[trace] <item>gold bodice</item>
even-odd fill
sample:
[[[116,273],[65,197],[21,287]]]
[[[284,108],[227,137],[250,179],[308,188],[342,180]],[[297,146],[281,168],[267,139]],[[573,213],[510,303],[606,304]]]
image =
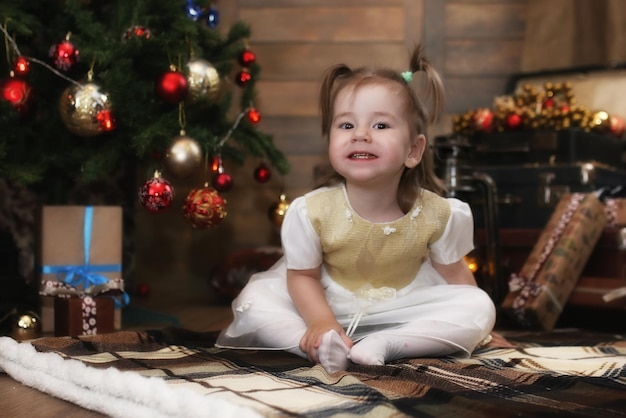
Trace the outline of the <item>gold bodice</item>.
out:
[[[428,245],[440,238],[444,231],[450,215],[450,206],[447,200],[427,190],[423,190],[410,211],[402,217],[392,222],[384,223],[374,223],[361,218],[351,207],[347,199],[344,187],[334,187],[310,193],[306,198],[307,211],[313,226],[320,238],[324,263],[330,277],[345,288],[355,291],[368,284],[376,288],[385,286],[401,289],[414,279],[424,259],[428,253]]]

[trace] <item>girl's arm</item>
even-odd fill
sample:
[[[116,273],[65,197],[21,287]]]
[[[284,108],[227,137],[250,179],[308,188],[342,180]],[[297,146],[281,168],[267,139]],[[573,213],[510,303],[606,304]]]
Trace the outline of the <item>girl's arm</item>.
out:
[[[463,259],[451,264],[442,264],[432,261],[432,264],[435,270],[450,284],[463,284],[476,286],[477,283],[473,274]]]
[[[303,270],[293,270],[289,269],[287,272],[287,282],[289,293],[294,304],[305,322],[307,326],[307,330],[302,338],[300,342],[300,349],[305,352],[311,361],[318,363],[318,350],[323,335],[330,330],[333,329],[341,336],[348,347],[352,347],[352,342],[345,334],[345,332],[336,319],[334,314],[327,301],[320,279],[321,268]]]

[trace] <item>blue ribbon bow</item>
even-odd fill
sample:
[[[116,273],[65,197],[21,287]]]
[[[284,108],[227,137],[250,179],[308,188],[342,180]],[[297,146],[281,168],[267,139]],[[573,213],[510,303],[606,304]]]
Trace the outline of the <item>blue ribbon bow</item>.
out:
[[[42,266],[42,273],[47,274],[56,274],[58,280],[76,288],[82,287],[84,290],[92,286],[102,285],[107,283],[109,279],[97,273],[110,272],[121,272],[121,264],[89,265],[90,246],[92,230],[93,216],[93,207],[87,206],[85,209],[85,215],[83,233],[83,241],[84,265],[66,265],[52,266],[48,265]]]

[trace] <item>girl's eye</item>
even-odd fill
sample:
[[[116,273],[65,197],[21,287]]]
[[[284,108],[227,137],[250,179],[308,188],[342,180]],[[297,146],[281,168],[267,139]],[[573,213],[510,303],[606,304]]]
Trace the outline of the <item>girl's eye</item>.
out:
[[[376,123],[374,126],[374,128],[379,129],[384,129],[388,128],[388,125],[385,123]]]
[[[353,127],[353,125],[352,124],[348,122],[343,122],[345,123],[342,123],[338,126],[342,129],[352,129]]]

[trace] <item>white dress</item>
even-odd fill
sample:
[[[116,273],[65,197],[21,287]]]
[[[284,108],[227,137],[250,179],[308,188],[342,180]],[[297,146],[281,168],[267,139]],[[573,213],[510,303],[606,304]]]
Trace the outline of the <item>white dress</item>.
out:
[[[443,264],[456,262],[473,249],[473,220],[469,205],[457,199],[436,197],[430,200],[417,201],[413,210],[394,222],[378,224],[360,218],[351,208],[343,184],[330,188],[319,189],[293,200],[284,219],[282,230],[284,257],[267,271],[255,274],[232,303],[234,320],[218,337],[217,346],[227,348],[271,349],[288,350],[302,355],[297,346],[307,327],[289,297],[286,282],[287,269],[310,269],[321,265],[321,279],[327,299],[338,321],[355,342],[371,334],[384,332],[410,334],[445,343],[461,356],[467,356],[490,332],[495,322],[495,307],[487,294],[476,286],[448,284],[431,265],[431,259]],[[342,286],[330,275],[325,261],[328,238],[341,240],[355,224],[370,229],[361,246],[345,253],[357,253],[368,246],[367,240],[383,240],[398,237],[415,223],[418,230],[433,230],[422,241],[432,240],[416,250],[403,243],[401,252],[396,247],[391,252],[393,266],[383,267],[395,272],[395,264],[407,263],[416,265],[417,273],[399,287],[375,285],[341,280]],[[331,209],[314,220],[311,203],[306,201],[322,193],[331,193],[337,205],[323,204]],[[446,206],[445,220],[439,228],[428,216],[431,202]],[[324,239],[318,235],[319,217],[325,223],[326,217],[334,219],[336,224],[322,232]],[[380,260],[379,254],[372,254],[370,258],[374,264]],[[425,191],[431,197],[435,195]]]

